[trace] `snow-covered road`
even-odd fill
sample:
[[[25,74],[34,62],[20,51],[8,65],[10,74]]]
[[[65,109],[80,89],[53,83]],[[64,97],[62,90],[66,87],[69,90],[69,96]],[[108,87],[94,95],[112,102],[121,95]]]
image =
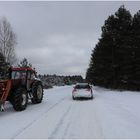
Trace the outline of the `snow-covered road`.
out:
[[[19,112],[14,111],[11,105],[7,102],[6,108],[6,112],[0,112],[0,138],[3,139],[5,138],[10,139],[17,139],[21,138],[26,139],[32,138],[35,139],[39,139],[43,138],[47,139],[52,138],[61,139],[66,138],[73,139],[77,138],[78,139],[98,138],[102,139],[107,138],[140,138],[140,92],[125,92],[113,91],[97,87],[94,87],[94,100],[72,100],[71,96],[72,86],[65,86],[63,87],[56,87],[52,89],[46,90],[44,94],[44,99],[42,103],[37,105],[33,105],[29,103],[27,108],[25,111]]]

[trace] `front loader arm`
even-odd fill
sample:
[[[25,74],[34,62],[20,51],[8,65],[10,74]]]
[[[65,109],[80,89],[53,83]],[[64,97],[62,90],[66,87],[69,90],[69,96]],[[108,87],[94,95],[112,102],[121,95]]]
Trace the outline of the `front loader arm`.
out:
[[[11,89],[11,88],[12,81],[11,80],[8,80],[4,81],[0,81],[0,110],[3,111],[4,111],[4,107],[5,101],[6,101]]]

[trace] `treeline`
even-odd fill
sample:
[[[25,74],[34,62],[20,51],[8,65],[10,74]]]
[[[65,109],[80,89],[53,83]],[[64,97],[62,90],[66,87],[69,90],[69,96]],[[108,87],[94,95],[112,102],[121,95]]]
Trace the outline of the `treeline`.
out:
[[[121,6],[115,14],[108,17],[108,18],[105,22],[102,28],[102,32],[101,37],[92,52],[89,67],[87,70],[86,76],[86,80],[91,83],[95,85],[116,89],[138,90],[140,90],[140,11],[138,11],[133,17],[131,14],[129,10],[128,10],[123,6]]]
[[[62,86],[76,84],[78,82],[82,82],[85,80],[81,77],[83,76],[65,76],[51,75],[39,75],[39,77],[43,83],[44,88],[48,89],[46,88],[52,88],[54,86]]]
[[[82,78],[83,77],[78,75],[72,76],[60,76],[55,74],[53,75],[40,75],[39,73],[38,77],[42,82],[43,83],[43,87],[47,89],[50,88],[52,88],[54,86],[60,86],[69,85],[76,84],[78,82],[82,82],[85,80]],[[32,67],[32,64],[28,62],[28,61],[25,57],[18,65],[18,67],[25,67],[29,68],[27,67]]]

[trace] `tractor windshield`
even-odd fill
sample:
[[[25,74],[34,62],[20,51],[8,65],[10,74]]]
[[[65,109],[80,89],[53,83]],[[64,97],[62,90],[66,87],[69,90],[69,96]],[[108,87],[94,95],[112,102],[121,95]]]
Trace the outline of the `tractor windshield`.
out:
[[[11,78],[12,79],[25,79],[26,77],[26,71],[12,71]]]

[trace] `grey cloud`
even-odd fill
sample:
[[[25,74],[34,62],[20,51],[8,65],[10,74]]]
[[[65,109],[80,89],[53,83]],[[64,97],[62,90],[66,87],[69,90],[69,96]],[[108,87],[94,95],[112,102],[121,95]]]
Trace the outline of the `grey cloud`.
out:
[[[8,19],[17,35],[18,43],[16,50],[19,60],[25,57],[35,66],[39,73],[44,74],[58,74],[71,75],[80,74],[84,76],[89,63],[91,52],[97,42],[101,34],[101,27],[109,15],[114,14],[123,3],[127,9],[131,11],[132,14],[136,13],[140,8],[140,2],[126,1],[87,1],[89,2],[83,1],[51,1],[39,1],[35,2],[23,1],[16,1],[8,2],[0,1],[0,17],[4,16]]]

